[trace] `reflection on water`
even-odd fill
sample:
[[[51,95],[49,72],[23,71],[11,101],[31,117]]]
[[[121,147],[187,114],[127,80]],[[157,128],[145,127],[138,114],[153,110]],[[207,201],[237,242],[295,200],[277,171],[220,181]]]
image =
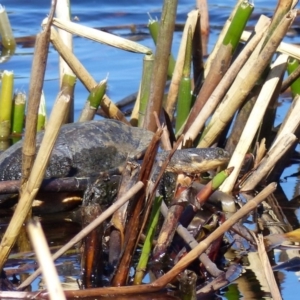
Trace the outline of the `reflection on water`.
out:
[[[114,33],[128,38],[137,39],[143,44],[154,49],[153,43],[144,25],[148,22],[147,12],[151,14],[152,18],[159,17],[162,2],[157,0],[149,1],[136,0],[132,1],[77,1],[72,1],[72,18],[85,25],[96,27],[122,26],[118,29],[113,29]],[[96,81],[100,81],[108,75],[108,94],[115,102],[124,97],[137,91],[141,75],[142,55],[125,52],[84,39],[74,37],[74,52]],[[50,1],[31,1],[5,0],[0,3],[5,6],[9,14],[14,33],[18,43],[15,55],[8,59],[6,54],[2,52],[1,70],[13,70],[16,78],[15,89],[27,92],[28,88],[31,67],[35,34],[40,31],[40,25],[43,19],[48,13]],[[235,284],[230,286],[222,291],[222,296],[231,299],[232,295],[236,298],[244,296],[244,299],[260,299],[267,296],[259,286],[257,279],[252,272],[248,270],[246,275],[237,280]],[[294,200],[291,204],[289,200],[300,195],[296,177],[287,179],[282,185],[284,191],[277,199],[293,228],[299,228],[299,200]],[[214,0],[209,2],[211,30],[208,51],[211,51],[219,32],[235,4],[236,0],[220,1]],[[54,49],[50,48],[44,88],[48,112],[49,113],[59,88],[58,77],[58,55]],[[294,299],[288,290],[293,290],[292,294],[300,291],[298,279],[293,272],[279,271],[277,276],[282,288],[284,299]],[[261,13],[271,15],[276,5],[276,1],[256,0],[253,18],[248,25],[253,26]],[[75,109],[76,119],[87,97],[88,93],[81,83],[77,81],[75,93]],[[184,23],[187,14],[194,6],[194,1],[190,0],[179,1],[178,12],[178,23]],[[276,263],[300,254],[296,249],[287,251],[275,251],[274,258]],[[173,55],[177,53],[182,32],[178,31],[174,34],[173,47]],[[284,176],[296,172],[300,165],[296,164],[285,170]],[[299,39],[297,34],[286,38],[285,42],[299,43]],[[121,27],[129,24],[142,25],[137,27],[136,32],[132,32],[128,27]],[[290,105],[290,99],[284,99],[281,109],[286,110],[285,105]],[[285,115],[279,109],[277,122],[280,122],[280,115]],[[62,227],[67,231],[68,225],[58,225],[57,230]],[[55,227],[50,235],[55,241]],[[73,237],[74,232],[70,231],[68,236]]]

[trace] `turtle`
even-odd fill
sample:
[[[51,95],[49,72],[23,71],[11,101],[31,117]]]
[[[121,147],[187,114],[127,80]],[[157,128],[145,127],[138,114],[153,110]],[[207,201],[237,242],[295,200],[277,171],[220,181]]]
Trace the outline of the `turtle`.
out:
[[[70,123],[62,126],[56,142],[54,146],[48,166],[45,173],[45,178],[80,177],[87,177],[94,174],[116,168],[122,164],[129,158],[139,158],[144,153],[151,141],[153,133],[145,129],[136,127],[132,127],[116,120],[103,119],[85,122]],[[221,165],[229,160],[229,155],[225,150],[218,148],[190,148],[176,151],[171,160],[167,169],[169,171],[178,172],[198,173]],[[21,177],[22,141],[19,141],[7,150],[0,154],[0,181],[13,180],[19,180]],[[157,156],[157,161],[160,162],[164,160],[169,152],[161,151]],[[43,137],[43,133],[39,133],[36,140],[38,149]]]

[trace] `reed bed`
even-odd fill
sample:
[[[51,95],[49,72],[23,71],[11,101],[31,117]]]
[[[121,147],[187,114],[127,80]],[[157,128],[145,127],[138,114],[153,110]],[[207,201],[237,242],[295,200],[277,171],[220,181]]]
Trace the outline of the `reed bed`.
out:
[[[45,276],[49,265],[58,284],[52,288],[50,277],[48,284],[49,297],[55,299],[123,294],[128,295],[160,291],[173,285],[178,286],[184,299],[194,299],[218,290],[237,279],[242,273],[240,258],[221,269],[216,261],[223,243],[224,233],[233,232],[249,242],[249,249],[243,252],[258,251],[268,287],[274,298],[281,298],[269,261],[264,252],[264,244],[270,250],[285,242],[300,242],[299,231],[289,231],[263,237],[259,234],[261,229],[250,231],[240,221],[256,211],[258,206],[268,205],[284,168],[289,162],[288,157],[299,138],[299,69],[300,49],[295,46],[281,42],[297,16],[293,1],[279,0],[271,19],[261,15],[252,32],[244,32],[245,27],[254,9],[253,4],[245,0],[240,0],[229,17],[212,52],[204,63],[205,44],[209,23],[204,25],[199,8],[188,13],[177,58],[170,54],[176,18],[177,1],[165,0],[159,24],[151,19],[149,25],[156,47],[154,52],[145,46],[99,30],[71,22],[68,10],[68,2],[53,1],[49,17],[43,21],[43,31],[37,35],[28,99],[22,162],[22,179],[16,183],[20,192],[19,201],[0,245],[0,265],[2,269],[17,240],[24,222],[31,218],[31,206],[42,184],[49,159],[61,126],[65,123],[73,121],[73,98],[76,80],[81,81],[89,93],[78,122],[84,122],[94,119],[99,106],[106,116],[124,123],[128,126],[136,125],[154,133],[152,141],[147,150],[141,168],[131,161],[117,171],[123,174],[118,195],[119,199],[51,257],[44,258],[38,249],[39,243],[34,232],[39,226],[29,223],[28,230],[41,266],[16,289],[20,290],[27,286],[42,272]],[[99,82],[91,76],[72,51],[72,34],[127,51],[144,54],[142,78],[138,95],[130,121],[110,98],[105,94],[109,77]],[[52,261],[83,239],[92,239],[95,228],[112,215],[110,225],[111,229],[110,238],[117,262],[108,287],[87,288],[62,292]],[[172,156],[177,148],[206,148],[217,146],[230,152],[230,159],[227,166],[209,172],[210,181],[201,189],[196,181],[207,181],[204,177],[189,171],[177,176],[175,193],[167,208],[162,192],[157,188]],[[2,77],[0,104],[0,137],[6,139],[11,135],[21,135],[23,130],[25,99],[23,94],[17,94],[13,105],[13,72],[5,72]],[[41,145],[36,152],[36,132],[46,126],[39,123],[38,118],[45,119],[44,105],[41,100],[48,51],[50,43],[60,55],[61,73],[61,88],[49,119]],[[290,108],[277,132],[273,130],[274,116],[271,108],[283,92],[290,87],[293,100]],[[195,236],[191,235],[186,228],[197,213],[205,208],[211,200],[210,209],[220,211],[212,215]],[[160,147],[170,151],[155,179],[152,169],[161,139]],[[36,292],[16,292],[9,294],[0,291],[0,297],[34,297]],[[190,287],[185,291],[186,276],[189,266],[194,266],[198,273],[192,273]],[[152,282],[145,284],[142,279],[150,269],[156,277]],[[13,37],[9,37],[3,45],[13,51],[15,46]],[[109,172],[100,175],[95,184],[101,180],[111,181]],[[207,281],[208,277],[212,279],[209,284],[198,290],[196,283]],[[132,259],[141,247],[140,262],[136,265]],[[130,268],[135,268],[135,276],[128,282]],[[91,254],[88,259],[93,273],[95,263]],[[37,294],[41,298],[48,298],[48,292],[42,291]],[[162,224],[159,220],[159,210],[165,218]],[[250,152],[256,157],[247,164]],[[4,38],[3,27],[0,20],[0,34]],[[244,204],[237,195],[248,199]],[[201,267],[193,262],[200,259]],[[271,207],[278,212],[278,204]],[[170,84],[165,94],[168,77]],[[205,2],[197,5],[206,8]],[[284,80],[287,70],[290,76]],[[288,223],[283,216],[282,223]],[[98,249],[88,249],[92,253]],[[53,16],[58,9],[57,18]]]

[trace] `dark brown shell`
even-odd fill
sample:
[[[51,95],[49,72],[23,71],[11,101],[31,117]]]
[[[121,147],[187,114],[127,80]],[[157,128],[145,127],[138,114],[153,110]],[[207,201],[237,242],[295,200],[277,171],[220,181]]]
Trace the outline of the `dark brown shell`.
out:
[[[128,155],[133,156],[137,155],[145,150],[151,141],[153,134],[143,129],[131,127],[117,121],[111,120],[100,120],[81,123],[75,123],[64,125],[61,129],[52,153],[50,162],[45,175],[46,178],[59,177],[75,176],[79,177],[94,174],[117,167],[124,163]],[[21,160],[22,140],[11,147],[0,155],[0,180],[16,180],[21,178]],[[39,146],[43,137],[43,133],[37,135],[37,145]]]

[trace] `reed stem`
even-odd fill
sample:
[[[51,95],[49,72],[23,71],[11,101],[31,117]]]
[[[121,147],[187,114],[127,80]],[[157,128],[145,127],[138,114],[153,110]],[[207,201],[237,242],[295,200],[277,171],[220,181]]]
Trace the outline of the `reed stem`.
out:
[[[0,138],[4,139],[8,138],[11,132],[11,125],[12,109],[13,101],[12,97],[13,97],[14,76],[13,72],[9,71],[4,71],[3,73],[0,100]]]

